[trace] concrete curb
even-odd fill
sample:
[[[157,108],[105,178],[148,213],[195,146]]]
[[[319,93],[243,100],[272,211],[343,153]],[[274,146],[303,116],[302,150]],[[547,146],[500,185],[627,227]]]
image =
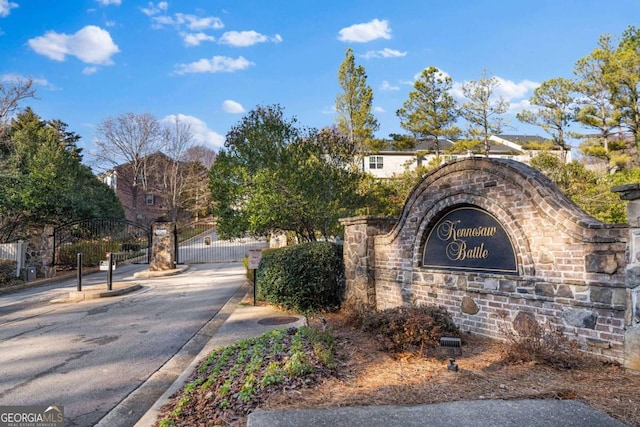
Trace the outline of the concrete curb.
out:
[[[70,291],[67,297],[54,299],[49,302],[52,303],[60,303],[77,302],[102,298],[120,296],[136,291],[144,287],[138,283],[130,284],[114,283],[115,289],[109,290],[94,289],[99,286],[103,288],[107,286],[106,284],[90,286],[92,287],[84,291]]]
[[[155,278],[175,275],[180,274],[184,272],[189,269],[189,265],[181,265],[173,269],[168,270],[152,271],[148,270],[134,273],[133,277],[137,279],[142,278]]]

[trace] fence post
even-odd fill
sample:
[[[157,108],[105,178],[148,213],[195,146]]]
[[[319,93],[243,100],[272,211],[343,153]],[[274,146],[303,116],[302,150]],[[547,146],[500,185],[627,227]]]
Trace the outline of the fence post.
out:
[[[17,245],[16,250],[16,277],[20,277],[21,272],[25,266],[24,267],[25,253],[24,242],[21,240],[19,240],[16,245]]]

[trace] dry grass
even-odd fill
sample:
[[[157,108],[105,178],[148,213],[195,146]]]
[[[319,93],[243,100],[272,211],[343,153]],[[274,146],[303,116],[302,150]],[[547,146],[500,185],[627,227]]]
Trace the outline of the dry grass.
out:
[[[532,362],[504,364],[505,344],[497,341],[465,335],[462,356],[455,361],[459,366],[459,372],[447,371],[448,359],[418,357],[409,353],[393,354],[381,350],[375,338],[347,325],[340,314],[324,316],[337,342],[336,346],[339,376],[326,379],[310,388],[285,391],[271,394],[264,399],[260,407],[265,410],[316,408],[397,404],[404,405],[483,399],[574,399],[582,401],[631,426],[640,426],[640,398],[637,392],[640,386],[640,375],[611,364],[599,362],[577,369],[559,369]],[[310,319],[311,325],[318,322]]]

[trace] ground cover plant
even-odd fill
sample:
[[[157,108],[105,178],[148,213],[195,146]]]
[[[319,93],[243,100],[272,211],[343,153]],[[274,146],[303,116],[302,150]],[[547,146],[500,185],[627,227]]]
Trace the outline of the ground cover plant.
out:
[[[310,327],[278,329],[256,338],[243,340],[229,346],[217,349],[199,366],[179,395],[175,397],[166,410],[164,415],[156,425],[163,427],[174,426],[221,425],[233,424],[257,407],[268,394],[280,390],[289,390],[298,389],[316,383],[320,377],[333,375],[334,362],[333,351],[334,340],[330,335],[316,328]]]
[[[224,373],[215,381],[219,388],[199,389],[208,379],[216,362],[210,359],[203,373],[195,373],[188,388],[198,389],[196,394],[176,396],[163,415],[165,425],[220,425],[243,426],[249,413],[258,407],[262,410],[278,410],[378,405],[408,405],[484,399],[574,399],[582,401],[630,426],[640,426],[640,398],[637,393],[640,383],[640,374],[628,371],[617,364],[594,359],[581,359],[583,363],[557,363],[561,355],[548,347],[555,342],[568,340],[559,336],[559,331],[545,326],[538,330],[513,334],[508,340],[494,340],[463,332],[459,332],[463,343],[461,356],[455,358],[460,370],[455,373],[447,369],[448,357],[438,352],[425,352],[415,345],[389,350],[388,341],[381,340],[380,330],[365,330],[366,314],[343,310],[307,318],[311,329],[322,338],[317,346],[327,364],[315,359],[313,345],[305,343],[302,347],[309,360],[314,360],[314,372],[301,376],[291,376],[272,386],[262,387],[262,382],[278,381],[278,374],[271,381],[266,373],[270,363],[289,358],[291,335],[273,334],[289,338],[272,341],[284,344],[275,354],[266,351],[265,362],[245,387],[255,392],[246,403],[238,398],[247,378],[224,385],[231,377]],[[246,370],[252,359],[247,353],[243,363],[238,362],[240,347],[236,346],[232,356],[233,362],[229,369],[238,363]],[[532,344],[537,348],[536,357],[523,358]],[[226,395],[230,405],[223,411],[219,405]],[[228,397],[237,395],[233,404]],[[535,333],[542,340],[535,343]],[[235,370],[244,372],[240,366]],[[550,350],[553,357],[547,357]]]

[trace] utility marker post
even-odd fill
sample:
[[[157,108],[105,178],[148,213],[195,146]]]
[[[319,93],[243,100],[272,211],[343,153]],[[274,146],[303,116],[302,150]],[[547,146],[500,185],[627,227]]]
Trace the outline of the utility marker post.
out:
[[[253,270],[253,285],[254,307],[257,303],[257,281],[256,283],[257,270],[259,266],[262,255],[262,249],[249,249],[249,257],[248,268]]]

